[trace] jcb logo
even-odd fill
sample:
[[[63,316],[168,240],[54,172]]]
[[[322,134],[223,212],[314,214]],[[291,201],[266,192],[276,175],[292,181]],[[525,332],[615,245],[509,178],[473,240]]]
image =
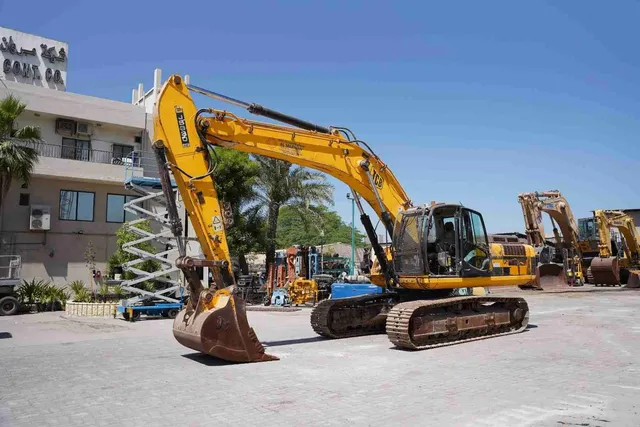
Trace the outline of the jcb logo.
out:
[[[372,171],[373,181],[375,185],[378,189],[382,189],[384,181],[382,177],[376,170],[372,168]]]
[[[183,147],[190,147],[189,137],[187,131],[186,121],[184,115],[182,107],[176,105],[175,109],[179,132]]]

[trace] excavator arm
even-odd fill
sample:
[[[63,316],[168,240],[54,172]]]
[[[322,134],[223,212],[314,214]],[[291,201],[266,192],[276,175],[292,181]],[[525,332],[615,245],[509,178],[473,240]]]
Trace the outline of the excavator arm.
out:
[[[582,262],[582,256],[578,241],[578,226],[569,204],[563,195],[557,189],[553,191],[522,193],[517,196],[522,208],[529,243],[535,247],[540,256],[540,262],[537,268],[537,287],[542,289],[554,286],[562,286],[568,284],[579,284],[583,283]],[[546,241],[542,219],[543,212],[549,215],[552,223],[555,240],[555,249],[556,253],[553,258],[548,255],[548,246]]]
[[[190,171],[184,176],[189,179],[178,186],[181,192],[189,189],[189,204],[196,203],[198,198],[206,201],[216,197],[215,192],[209,188],[211,183],[208,171],[212,164],[210,148],[223,147],[285,161],[324,172],[350,186],[361,215],[362,222],[387,284],[394,280],[387,255],[377,241],[377,234],[370,219],[362,207],[360,196],[372,207],[388,233],[392,235],[398,215],[412,206],[412,202],[388,166],[362,141],[357,140],[351,131],[345,128],[326,128],[269,109],[256,104],[250,104],[194,86],[185,84],[179,76],[174,76],[166,82],[156,108],[155,121],[156,139],[167,141],[180,140],[183,144],[172,151],[173,161],[169,158],[175,175],[177,162],[188,156]],[[245,108],[251,113],[263,116],[289,124],[297,128],[239,118],[230,112],[212,109],[197,110],[191,96],[192,91]],[[204,216],[198,214],[195,222],[202,224],[198,228],[212,230],[211,218],[219,214],[219,207],[215,208],[216,203],[210,202],[210,209],[204,209]],[[203,234],[200,229],[198,237],[206,242],[206,257],[213,256],[214,248],[229,252],[219,232],[217,236],[222,242],[218,245],[212,243],[212,233]],[[176,118],[181,125],[175,127]]]
[[[168,138],[175,137],[188,139],[183,145],[185,152],[193,152],[193,144],[227,147],[240,151],[265,156],[321,171],[340,180],[365,199],[381,219],[387,231],[392,232],[397,213],[412,207],[412,202],[388,166],[363,142],[356,139],[351,132],[344,128],[325,128],[276,112],[255,104],[249,104],[182,82],[178,75],[166,82],[161,99],[162,105],[157,106],[157,123],[172,123],[177,115],[176,108],[180,108],[187,129],[163,129]],[[299,126],[298,129],[240,118],[227,111],[211,109],[196,110],[190,95],[191,91],[199,93],[244,107],[250,112]],[[189,141],[190,135],[200,135],[202,141]]]
[[[550,217],[554,228],[553,232],[557,242],[567,248],[578,246],[578,226],[569,204],[559,191],[546,191],[544,192],[523,193],[517,196],[522,207],[529,241],[534,246],[543,246],[545,242],[544,230],[541,218],[541,212],[547,213]]]
[[[599,248],[601,257],[607,257],[612,256],[611,239],[611,233],[610,229],[614,227],[618,229],[625,239],[625,256],[631,260],[637,260],[640,253],[640,243],[638,233],[633,218],[629,215],[621,211],[603,210],[595,210],[594,215],[596,222],[600,241]]]
[[[215,147],[224,147],[281,160],[322,171],[342,181],[352,189],[362,220],[387,283],[392,283],[393,276],[387,254],[378,243],[374,227],[363,209],[360,196],[368,203],[379,217],[388,233],[392,236],[395,221],[400,213],[412,206],[411,200],[386,164],[347,129],[321,127],[254,104],[249,104],[187,84],[178,76],[173,76],[165,84],[155,106],[154,123],[154,147],[164,191],[169,203],[170,219],[175,235],[179,235],[181,225],[171,189],[171,174],[182,198],[206,259],[195,259],[187,256],[182,244],[177,262],[187,280],[190,297],[188,306],[174,321],[174,335],[183,345],[227,360],[244,361],[271,360],[248,324],[241,299],[234,297],[234,281],[221,208],[213,181]],[[209,109],[197,110],[191,96],[192,91],[244,107],[250,112],[296,126],[296,128],[242,119],[227,111]],[[195,267],[211,267],[217,289],[204,289],[195,272]],[[233,331],[233,340],[220,335],[219,319],[227,319],[226,331]],[[218,316],[207,316],[203,314],[217,309]],[[220,316],[222,310],[228,310],[228,315]]]

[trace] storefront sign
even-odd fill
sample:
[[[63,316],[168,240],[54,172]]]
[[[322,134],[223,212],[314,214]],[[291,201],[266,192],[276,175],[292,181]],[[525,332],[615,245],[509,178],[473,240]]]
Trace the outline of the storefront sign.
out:
[[[59,90],[66,90],[66,80],[68,56],[68,44],[5,28],[0,26],[0,60],[2,64],[2,73],[0,77],[9,80]]]

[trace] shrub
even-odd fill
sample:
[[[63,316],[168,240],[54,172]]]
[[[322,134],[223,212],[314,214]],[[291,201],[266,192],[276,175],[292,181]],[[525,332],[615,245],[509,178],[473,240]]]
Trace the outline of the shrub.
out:
[[[91,302],[91,296],[88,290],[84,288],[83,289],[76,293],[74,298],[74,302]]]
[[[65,303],[69,299],[69,295],[64,288],[59,288],[49,283],[43,291],[42,302],[46,303],[45,308],[47,310],[53,311],[57,308],[56,304],[59,303],[61,308],[64,309]]]
[[[63,310],[65,308],[66,302],[70,299],[70,295],[66,290],[65,288],[54,288],[55,301],[60,302]]]
[[[125,298],[127,294],[127,292],[119,285],[114,288],[114,294],[117,299],[117,300],[121,300]]]
[[[76,295],[84,290],[86,291],[86,288],[84,282],[80,280],[75,280],[69,286],[74,295]]]
[[[40,279],[39,280],[34,278],[31,281],[23,280],[17,291],[19,297],[22,303],[33,304],[44,301],[51,284],[51,282]]]
[[[106,284],[101,284],[101,285],[98,290],[98,294],[102,302],[107,302],[110,293],[109,290],[109,286]]]

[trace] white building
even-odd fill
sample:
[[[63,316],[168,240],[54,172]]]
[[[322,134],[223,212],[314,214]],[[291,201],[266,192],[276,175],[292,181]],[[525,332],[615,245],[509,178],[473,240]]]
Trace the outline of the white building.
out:
[[[115,232],[131,214],[123,212],[123,204],[131,194],[124,189],[125,169],[135,168],[138,174],[154,163],[131,159],[132,152],[149,152],[151,116],[146,109],[138,105],[67,92],[67,62],[73,58],[66,43],[0,27],[0,61],[3,65],[0,75],[0,99],[12,93],[28,106],[19,118],[17,126],[34,125],[41,129],[42,142],[33,145],[41,155],[30,183],[14,182],[8,193],[0,226],[0,249],[3,254],[22,255],[24,279],[41,278],[63,284],[76,280],[89,281],[91,276],[86,265],[85,253],[90,241],[95,249],[96,269],[104,275],[107,259],[115,249]],[[36,216],[44,211],[44,218]]]

